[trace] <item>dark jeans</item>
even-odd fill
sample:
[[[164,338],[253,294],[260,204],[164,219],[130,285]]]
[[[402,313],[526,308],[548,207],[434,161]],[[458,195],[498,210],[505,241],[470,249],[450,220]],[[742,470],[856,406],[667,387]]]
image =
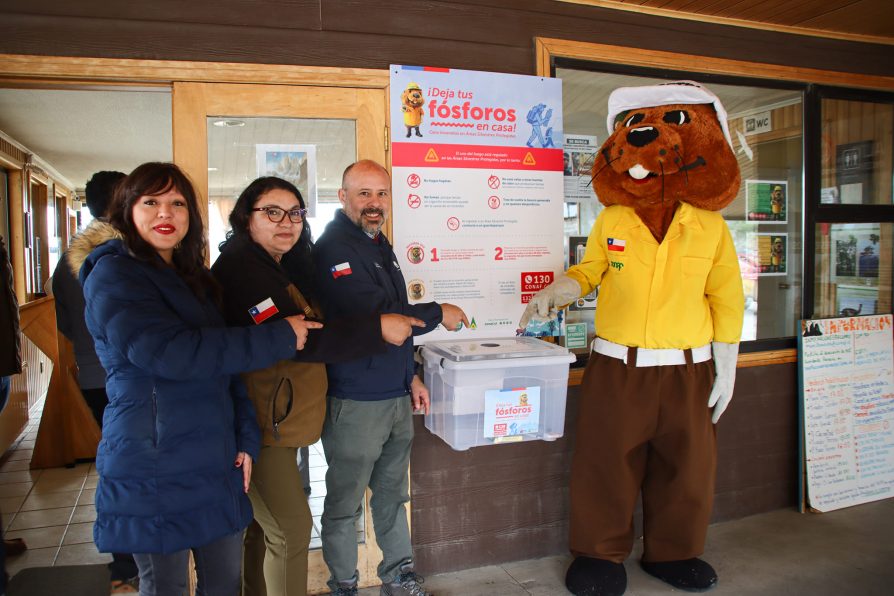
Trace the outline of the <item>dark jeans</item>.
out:
[[[208,545],[191,549],[194,555],[197,578],[196,596],[233,596],[239,594],[242,556],[242,531],[226,536]],[[188,584],[188,559],[189,549],[165,555],[161,554],[134,554],[139,569],[140,581],[140,596],[181,596],[186,592]]]

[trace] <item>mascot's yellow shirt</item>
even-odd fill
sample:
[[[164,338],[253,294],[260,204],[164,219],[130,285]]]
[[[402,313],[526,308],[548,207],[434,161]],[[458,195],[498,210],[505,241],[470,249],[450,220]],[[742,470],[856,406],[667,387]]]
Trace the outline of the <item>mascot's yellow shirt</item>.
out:
[[[405,126],[409,126],[413,127],[418,126],[421,124],[423,114],[423,110],[421,107],[403,106],[402,110]]]
[[[631,207],[616,205],[608,207],[599,215],[589,236],[583,261],[569,269],[566,274],[580,283],[585,295],[599,285],[595,324],[597,336],[619,344],[647,348],[693,348],[714,341],[736,344],[740,339],[744,310],[744,293],[736,252],[729,230],[720,213],[703,210],[681,202],[663,241],[659,244]]]

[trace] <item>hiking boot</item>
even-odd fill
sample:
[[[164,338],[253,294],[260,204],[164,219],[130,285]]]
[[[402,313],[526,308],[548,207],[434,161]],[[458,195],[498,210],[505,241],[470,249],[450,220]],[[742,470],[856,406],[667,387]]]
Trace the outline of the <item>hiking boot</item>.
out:
[[[432,596],[430,593],[426,592],[422,586],[424,582],[424,578],[415,573],[413,563],[411,562],[400,566],[398,576],[390,582],[381,584],[380,596]]]
[[[332,596],[358,596],[358,579],[356,575],[349,580],[339,581],[332,581],[328,582]]]

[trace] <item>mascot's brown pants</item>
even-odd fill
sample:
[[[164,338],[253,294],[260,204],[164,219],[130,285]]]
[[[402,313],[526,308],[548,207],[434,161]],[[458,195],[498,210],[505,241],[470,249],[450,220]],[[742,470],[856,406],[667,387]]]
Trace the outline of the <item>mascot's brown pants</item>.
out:
[[[642,489],[644,525],[644,560],[656,562],[680,560],[699,556],[703,551],[713,499],[716,463],[715,432],[707,402],[714,381],[714,367],[711,361],[675,366],[636,367],[604,355],[592,353],[582,383],[570,489],[570,549],[574,555],[623,562],[632,550],[634,535],[633,517],[638,493]]]

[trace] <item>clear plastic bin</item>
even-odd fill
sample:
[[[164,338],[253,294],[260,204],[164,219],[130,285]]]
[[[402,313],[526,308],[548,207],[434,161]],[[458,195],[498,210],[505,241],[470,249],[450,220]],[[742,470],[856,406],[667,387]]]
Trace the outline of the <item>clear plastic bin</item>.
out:
[[[554,440],[563,436],[569,366],[576,358],[567,349],[532,337],[427,342],[422,348],[425,382],[430,392],[431,406],[429,414],[425,416],[425,426],[456,450],[466,450],[471,447],[510,442],[537,440]]]

